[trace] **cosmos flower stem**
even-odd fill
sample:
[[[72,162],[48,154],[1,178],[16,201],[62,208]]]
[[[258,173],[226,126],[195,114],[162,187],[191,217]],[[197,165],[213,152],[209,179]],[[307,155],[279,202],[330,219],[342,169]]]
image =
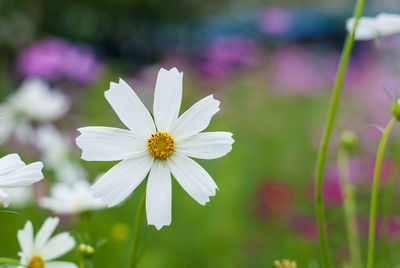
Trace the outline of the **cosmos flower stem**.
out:
[[[324,132],[319,151],[316,167],[315,199],[315,210],[321,249],[322,265],[323,268],[330,268],[331,264],[325,227],[324,209],[322,189],[322,185],[326,160],[327,150],[337,112],[340,97],[343,83],[347,67],[354,44],[355,30],[357,26],[359,18],[361,17],[365,4],[365,0],[357,0],[353,16],[355,18],[355,22],[352,31],[347,34],[339,65],[337,74],[333,88],[329,110]]]
[[[388,236],[389,223],[391,218],[394,196],[396,192],[396,186],[398,181],[397,179],[399,174],[400,168],[400,144],[398,144],[393,166],[391,170],[390,179],[388,184],[386,188],[383,203],[383,230],[382,243],[381,243],[383,247],[381,248],[386,248],[386,243]]]
[[[375,238],[376,226],[376,216],[378,196],[379,185],[381,165],[383,160],[383,157],[387,141],[389,135],[391,130],[396,123],[396,119],[394,117],[386,127],[383,133],[380,141],[376,158],[374,174],[372,189],[371,194],[370,215],[369,230],[368,245],[368,249],[367,268],[373,268],[374,264]]]
[[[137,264],[138,260],[138,251],[140,239],[140,233],[142,224],[142,220],[144,215],[145,204],[146,196],[146,192],[145,190],[138,206],[134,224],[133,238],[131,251],[130,262],[130,266],[131,268],[135,268]]]
[[[350,179],[349,152],[345,149],[341,148],[338,153],[338,160],[337,158],[338,165],[339,177],[343,199],[343,206],[347,231],[349,246],[352,267],[357,268],[362,268],[362,259],[361,254],[359,234],[357,226],[356,218],[355,187],[351,184]]]
[[[7,264],[20,265],[20,261],[15,259],[9,258],[0,258],[0,265],[5,264]]]

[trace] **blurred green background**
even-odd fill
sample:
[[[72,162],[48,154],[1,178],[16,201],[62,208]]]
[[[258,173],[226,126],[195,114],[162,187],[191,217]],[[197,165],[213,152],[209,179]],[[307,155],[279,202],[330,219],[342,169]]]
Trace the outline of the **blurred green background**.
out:
[[[126,80],[150,109],[158,69],[175,67],[184,72],[184,91],[182,111],[206,95],[213,94],[221,101],[221,111],[215,115],[208,131],[232,131],[235,141],[232,152],[221,159],[199,162],[213,177],[219,188],[215,197],[204,207],[197,203],[173,180],[172,224],[158,231],[152,226],[142,228],[142,253],[139,267],[274,267],[273,260],[287,258],[297,261],[298,267],[318,268],[319,250],[313,203],[313,180],[316,155],[340,51],[345,34],[344,21],[351,13],[353,1],[339,1],[335,7],[322,1],[233,1],[154,0],[116,1],[41,1],[0,0],[0,101],[5,102],[26,77],[39,77],[71,100],[71,110],[53,124],[73,143],[72,159],[86,170],[91,181],[100,173],[106,171],[116,163],[108,162],[86,162],[79,159],[80,152],[74,142],[79,127],[93,125],[124,127],[104,98],[103,92],[120,77]],[[390,118],[390,105],[383,86],[394,95],[399,85],[400,37],[392,36],[378,46],[373,42],[357,42],[345,84],[337,125],[329,152],[326,183],[327,220],[330,243],[336,267],[343,267],[349,255],[337,176],[336,159],[339,131],[349,128],[358,135],[360,142],[349,163],[357,189],[358,218],[363,248],[367,239],[369,192],[379,132],[364,127],[370,124],[385,125]],[[93,245],[105,240],[93,258],[93,267],[127,267],[134,219],[138,203],[145,186],[143,182],[124,203],[114,208],[91,212],[89,216],[89,234]],[[34,187],[34,199],[24,206],[9,209],[19,214],[0,213],[0,257],[17,257],[18,247],[16,233],[29,218],[37,230],[46,217],[54,214],[36,206],[39,196],[46,195],[52,183],[59,180],[53,169],[45,169],[45,180]],[[383,245],[378,259],[383,260],[376,267],[400,265],[396,252],[399,247],[400,224],[399,209],[395,207],[390,227],[389,252]],[[41,154],[35,148],[35,140],[26,144],[11,138],[1,144],[1,155],[17,151],[26,162],[41,160]],[[63,216],[59,230],[68,230],[78,238],[81,228],[80,216]],[[388,149],[386,174],[390,172],[397,141],[395,133]],[[381,6],[392,11],[396,10],[395,1],[385,1]],[[367,8],[367,14],[375,14],[377,10],[372,1]],[[77,261],[76,252],[70,252],[65,259]],[[41,124],[33,122],[34,128]]]

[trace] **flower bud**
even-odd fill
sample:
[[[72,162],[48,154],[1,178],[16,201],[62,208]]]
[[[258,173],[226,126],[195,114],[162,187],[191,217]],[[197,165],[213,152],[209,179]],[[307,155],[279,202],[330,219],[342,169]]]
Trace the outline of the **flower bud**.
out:
[[[85,244],[80,244],[78,248],[80,254],[86,258],[92,257],[94,255],[95,251],[95,250],[92,246]]]
[[[394,117],[397,121],[400,121],[400,99],[396,99],[391,105],[391,110]]]
[[[358,140],[357,136],[354,132],[349,130],[346,130],[342,132],[340,136],[340,142],[342,147],[347,151],[353,151],[356,146],[358,142]]]

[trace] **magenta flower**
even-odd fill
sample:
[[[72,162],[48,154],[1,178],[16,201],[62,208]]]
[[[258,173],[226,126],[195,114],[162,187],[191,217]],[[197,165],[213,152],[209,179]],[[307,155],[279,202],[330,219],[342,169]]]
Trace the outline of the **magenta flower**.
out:
[[[291,19],[289,14],[288,13],[288,12],[281,8],[268,8],[260,13],[257,23],[258,26],[261,31],[266,33],[269,34],[281,34],[286,32],[289,28],[291,23]]]
[[[75,46],[61,39],[55,38],[50,38],[36,42],[22,51],[18,56],[16,63],[16,69],[19,74],[23,76],[33,76],[42,78],[51,81],[63,79],[68,79],[79,82],[88,83],[96,79],[101,69],[101,65],[96,58],[93,52],[89,47],[83,46]]]
[[[257,42],[255,40],[242,36],[236,35],[234,36],[225,36],[216,38],[207,45],[203,46],[200,57],[201,59],[197,67],[201,73],[212,78],[223,78],[234,74],[242,68],[244,67],[253,66],[257,64],[260,52],[260,48]]]

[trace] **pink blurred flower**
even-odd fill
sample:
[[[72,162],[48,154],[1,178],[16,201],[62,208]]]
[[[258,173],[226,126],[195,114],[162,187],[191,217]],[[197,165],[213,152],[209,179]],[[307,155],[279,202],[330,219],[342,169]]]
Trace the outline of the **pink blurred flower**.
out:
[[[201,73],[212,78],[223,78],[234,74],[243,67],[253,66],[257,64],[259,57],[261,51],[259,45],[255,40],[239,35],[233,36],[225,36],[219,37],[202,47],[200,58],[200,62],[198,63],[197,68]]]
[[[56,38],[48,38],[37,42],[20,52],[16,61],[16,69],[18,73],[24,76],[36,76],[51,81],[62,79],[68,79],[84,83],[92,82],[98,75],[101,69],[101,66],[91,49],[85,46],[76,46],[71,44],[64,40]]]
[[[289,15],[284,9],[275,7],[273,8],[269,8],[261,12],[258,18],[257,23],[258,26],[260,30],[266,33],[271,34],[281,34],[285,32],[289,29],[291,22],[290,16]]]
[[[256,212],[258,216],[262,217],[274,215],[275,218],[278,215],[282,215],[289,211],[293,203],[293,193],[287,184],[277,181],[267,181],[261,188],[256,197]]]
[[[277,84],[272,89],[286,92],[306,94],[314,93],[316,90],[320,90],[329,85],[330,85],[334,77],[334,67],[336,63],[336,58],[331,55],[320,55],[314,54],[300,46],[292,45],[292,46],[281,48],[275,51],[271,58],[272,76],[273,84]]]
[[[296,232],[298,236],[305,240],[309,242],[313,242],[314,243],[318,241],[318,229],[317,224],[314,217],[312,216],[306,216],[298,214],[298,215],[293,216],[293,217],[290,222],[290,225],[295,232]]]

